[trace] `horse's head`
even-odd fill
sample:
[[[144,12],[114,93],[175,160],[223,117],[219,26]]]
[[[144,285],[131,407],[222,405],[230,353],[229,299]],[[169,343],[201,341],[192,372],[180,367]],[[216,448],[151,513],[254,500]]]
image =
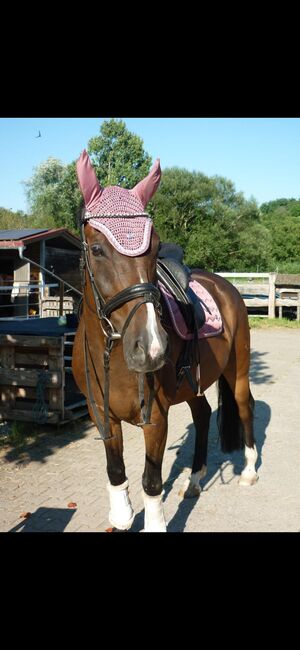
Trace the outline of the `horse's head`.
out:
[[[159,294],[156,284],[156,261],[159,244],[159,238],[153,227],[149,216],[144,210],[160,182],[160,168],[158,160],[147,177],[130,190],[115,186],[102,189],[99,184],[85,150],[77,163],[77,170],[80,186],[84,197],[86,209],[83,218],[82,234],[86,258],[87,275],[90,300],[94,300],[103,329],[112,339],[122,334],[124,356],[129,369],[139,372],[149,372],[157,370],[164,364],[167,345],[167,335],[160,322],[159,313]]]

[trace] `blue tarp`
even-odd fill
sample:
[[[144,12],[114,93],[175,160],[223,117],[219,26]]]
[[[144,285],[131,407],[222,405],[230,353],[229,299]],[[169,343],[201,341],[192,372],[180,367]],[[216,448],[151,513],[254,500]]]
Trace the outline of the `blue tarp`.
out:
[[[24,320],[4,320],[0,321],[0,334],[8,334],[42,336],[63,336],[64,334],[73,332],[77,329],[78,321],[75,314],[66,315],[67,321],[67,325],[59,325],[57,317],[35,318]]]

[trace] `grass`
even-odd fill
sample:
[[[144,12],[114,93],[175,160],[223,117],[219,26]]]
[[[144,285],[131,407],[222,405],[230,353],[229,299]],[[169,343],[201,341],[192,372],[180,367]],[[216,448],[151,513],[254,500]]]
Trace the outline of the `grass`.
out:
[[[249,324],[251,329],[258,328],[264,328],[264,329],[277,327],[275,328],[290,328],[295,329],[300,328],[300,321],[295,320],[291,320],[284,318],[267,318],[253,317],[249,316],[248,321],[249,319]]]
[[[27,444],[31,442],[36,442],[37,436],[37,431],[35,425],[32,423],[28,423],[17,421],[13,421],[12,423],[5,426],[5,433],[2,434],[0,438],[0,447],[12,446],[13,447],[20,448]]]

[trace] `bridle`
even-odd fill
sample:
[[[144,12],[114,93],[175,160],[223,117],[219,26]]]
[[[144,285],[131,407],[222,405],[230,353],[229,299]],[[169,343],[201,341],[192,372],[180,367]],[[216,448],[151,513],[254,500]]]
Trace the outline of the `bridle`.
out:
[[[115,341],[122,339],[133,317],[141,305],[151,302],[157,312],[161,317],[160,291],[153,283],[143,283],[135,284],[119,292],[106,302],[103,297],[98,287],[91,267],[89,245],[86,240],[84,230],[86,219],[81,224],[81,236],[83,255],[83,278],[84,289],[86,278],[85,269],[89,277],[93,293],[97,315],[106,340],[103,356],[104,378],[104,423],[102,423],[92,391],[88,358],[89,357],[99,386],[99,380],[89,347],[85,329],[84,334],[84,355],[86,379],[88,397],[91,404],[101,439],[106,440],[111,438],[109,423],[109,378],[110,356]],[[151,407],[154,395],[154,382],[153,373],[146,373],[149,389],[148,406],[145,405],[144,394],[144,373],[138,373],[139,394],[142,416],[142,421],[138,426],[150,424]],[[138,298],[142,298],[131,310],[120,332],[116,330],[110,319],[111,313],[128,302]]]

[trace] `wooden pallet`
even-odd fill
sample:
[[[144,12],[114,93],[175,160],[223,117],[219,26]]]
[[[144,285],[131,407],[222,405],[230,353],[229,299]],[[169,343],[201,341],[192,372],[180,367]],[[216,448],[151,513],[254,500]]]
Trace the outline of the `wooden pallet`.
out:
[[[50,297],[45,297],[41,299],[41,317],[58,317],[60,314],[60,298],[56,296]],[[74,313],[74,302],[72,297],[67,297],[69,298],[64,297],[63,302],[63,307],[62,314],[65,315],[70,313]]]
[[[76,331],[58,336],[35,336],[8,334],[0,334],[0,419],[6,420],[10,419],[26,421],[53,423],[64,423],[75,419],[88,413],[85,397],[78,391],[73,377],[71,365],[73,344]]]

